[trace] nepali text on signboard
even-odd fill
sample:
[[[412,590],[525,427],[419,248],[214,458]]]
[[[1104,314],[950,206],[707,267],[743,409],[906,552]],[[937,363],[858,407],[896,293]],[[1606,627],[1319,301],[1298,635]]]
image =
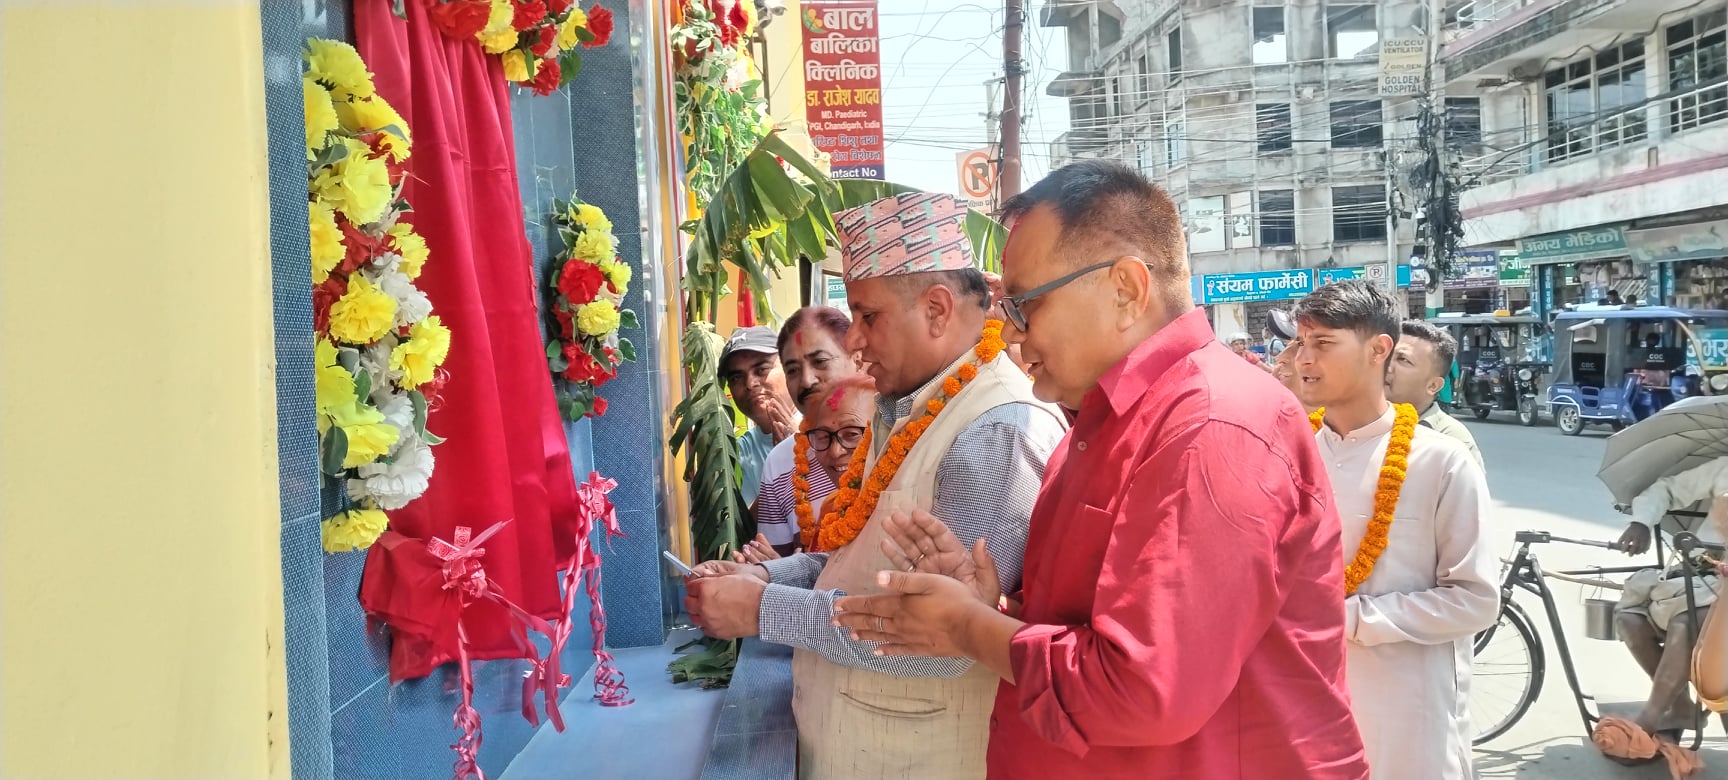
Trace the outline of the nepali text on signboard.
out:
[[[1695,330],[1698,341],[1698,351],[1699,363],[1704,370],[1721,370],[1728,369],[1728,329],[1711,328]]]
[[[1556,263],[1572,263],[1626,257],[1628,252],[1624,228],[1617,226],[1610,226],[1564,233],[1550,234],[1520,239],[1518,243],[1519,256],[1529,265]]]
[[[1504,288],[1517,288],[1530,286],[1529,268],[1527,263],[1520,257],[1516,251],[1501,251],[1499,255],[1499,285]]]
[[[1499,287],[1500,265],[1499,254],[1495,251],[1468,251],[1459,253],[1454,259],[1443,281],[1443,289],[1452,290],[1485,289]]]
[[[1413,38],[1389,39],[1382,41],[1380,49],[1379,68],[1379,95],[1384,97],[1420,95],[1424,93],[1426,84],[1426,39],[1418,37]]]
[[[885,179],[881,89],[881,73],[877,0],[804,0],[802,17],[807,130],[814,146],[829,157],[832,178]]]
[[[1313,291],[1313,274],[1307,269],[1293,269],[1282,271],[1205,275],[1199,283],[1200,303],[1210,304],[1299,299]]]

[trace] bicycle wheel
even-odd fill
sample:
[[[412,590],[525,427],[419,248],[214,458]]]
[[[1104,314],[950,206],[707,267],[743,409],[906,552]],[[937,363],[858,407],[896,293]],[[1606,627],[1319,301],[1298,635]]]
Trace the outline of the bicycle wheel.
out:
[[[1525,611],[1509,598],[1504,604],[1496,624],[1476,636],[1474,643],[1474,668],[1471,679],[1469,708],[1476,734],[1471,742],[1478,745],[1497,738],[1518,722],[1539,695],[1545,674],[1545,655],[1541,641]]]

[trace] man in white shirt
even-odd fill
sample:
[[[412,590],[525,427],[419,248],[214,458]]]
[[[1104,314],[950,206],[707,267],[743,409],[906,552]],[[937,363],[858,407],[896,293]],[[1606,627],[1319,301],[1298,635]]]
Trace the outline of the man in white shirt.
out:
[[[1449,334],[1429,322],[1418,320],[1406,320],[1401,325],[1402,338],[1398,340],[1387,372],[1386,387],[1388,401],[1412,405],[1420,416],[1420,424],[1458,440],[1466,446],[1479,466],[1483,466],[1483,460],[1472,434],[1465,425],[1444,411],[1436,401],[1456,356],[1457,343]]]
[[[1695,568],[1694,610],[1686,610],[1684,580],[1677,571],[1645,570],[1628,579],[1616,612],[1617,635],[1652,680],[1652,692],[1632,725],[1667,742],[1678,742],[1679,731],[1694,725],[1698,707],[1691,698],[1689,686],[1695,631],[1715,597],[1706,565]],[[1658,480],[1631,501],[1632,520],[1619,540],[1620,548],[1629,555],[1646,553],[1666,514],[1728,492],[1728,458],[1719,458],[1683,472]],[[1703,542],[1721,544],[1723,540],[1716,522],[1698,522],[1692,532]]]
[[[1298,338],[1291,344],[1305,404],[1323,409],[1324,421],[1316,433],[1342,525],[1345,567],[1347,671],[1353,709],[1374,780],[1466,780],[1472,776],[1468,705],[1474,635],[1496,622],[1500,607],[1497,558],[1482,529],[1490,504],[1483,471],[1460,442],[1418,424],[1415,408],[1386,400],[1386,369],[1401,331],[1391,294],[1364,280],[1349,280],[1321,287],[1297,305]]]

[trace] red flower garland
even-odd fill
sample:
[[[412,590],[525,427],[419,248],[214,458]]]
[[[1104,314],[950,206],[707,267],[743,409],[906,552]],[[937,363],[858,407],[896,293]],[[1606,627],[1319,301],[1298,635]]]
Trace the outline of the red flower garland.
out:
[[[614,30],[614,19],[611,11],[595,3],[587,12],[588,22],[588,29],[595,39],[584,44],[590,47],[599,47],[607,45]]]

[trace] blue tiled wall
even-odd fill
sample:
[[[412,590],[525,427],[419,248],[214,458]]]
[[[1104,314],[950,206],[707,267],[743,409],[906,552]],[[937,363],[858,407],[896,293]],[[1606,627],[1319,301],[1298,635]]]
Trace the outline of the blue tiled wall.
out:
[[[319,480],[313,412],[311,286],[307,212],[304,186],[306,174],[300,51],[306,37],[346,37],[346,9],[341,3],[263,1],[261,7],[269,149],[273,304],[274,308],[282,564],[284,581],[291,762],[296,777],[333,777],[330,732],[332,701],[327,648],[324,561],[319,542]]]
[[[330,507],[321,507],[313,410],[310,267],[306,214],[300,51],[306,37],[350,38],[348,4],[339,0],[261,0],[269,129],[273,286],[275,310],[283,571],[286,611],[292,771],[299,778],[436,778],[449,774],[457,733],[450,718],[459,699],[455,668],[449,665],[425,679],[390,686],[387,674],[388,642],[383,629],[368,625],[357,600],[364,555],[324,556],[319,547],[319,519]],[[597,464],[591,440],[596,428],[586,421],[565,426],[577,478],[596,468],[622,482],[617,497],[631,539],[604,551],[615,558],[630,552],[631,566],[606,565],[608,606],[623,591],[611,619],[630,645],[660,642],[657,493],[629,487],[658,472],[641,466],[660,456],[658,414],[641,367],[654,364],[655,349],[635,333],[643,361],[606,388],[612,407],[598,435],[613,443]],[[551,234],[544,218],[553,197],[565,197],[584,181],[583,196],[604,207],[620,227],[638,222],[634,125],[626,112],[604,127],[590,122],[565,94],[536,99],[522,92],[512,99],[525,216],[540,279],[549,259]],[[534,731],[519,714],[522,660],[476,663],[476,703],[485,724],[481,766],[489,775],[503,771]],[[591,656],[585,597],[579,597],[574,632],[562,663],[577,681],[567,708],[589,706]],[[630,102],[627,14],[619,10],[619,35],[609,48],[590,51],[590,68],[603,75],[610,66],[624,106]],[[637,289],[647,284],[635,232],[621,228],[622,253],[636,267]],[[591,144],[605,153],[584,151],[584,170],[576,171],[573,143]],[[626,303],[642,311],[639,291]],[[629,577],[631,567],[647,572],[646,577]]]
[[[619,483],[613,495],[626,536],[604,548],[603,597],[608,619],[608,644],[618,647],[657,645],[664,640],[670,604],[658,552],[666,547],[666,507],[662,506],[663,422],[669,410],[662,408],[660,392],[665,373],[659,368],[662,346],[654,343],[649,331],[641,328],[621,332],[637,346],[638,361],[622,365],[618,376],[600,390],[609,403],[608,413],[594,422],[594,467]],[[603,208],[614,224],[621,257],[633,268],[634,280],[623,305],[637,313],[643,326],[658,324],[664,303],[657,298],[664,258],[643,258],[643,243],[638,122],[643,111],[637,99],[637,65],[632,55],[633,31],[640,16],[640,3],[606,2],[615,15],[615,32],[608,46],[585,50],[583,72],[567,89],[571,94],[570,118],[577,156],[575,183],[584,200]]]

